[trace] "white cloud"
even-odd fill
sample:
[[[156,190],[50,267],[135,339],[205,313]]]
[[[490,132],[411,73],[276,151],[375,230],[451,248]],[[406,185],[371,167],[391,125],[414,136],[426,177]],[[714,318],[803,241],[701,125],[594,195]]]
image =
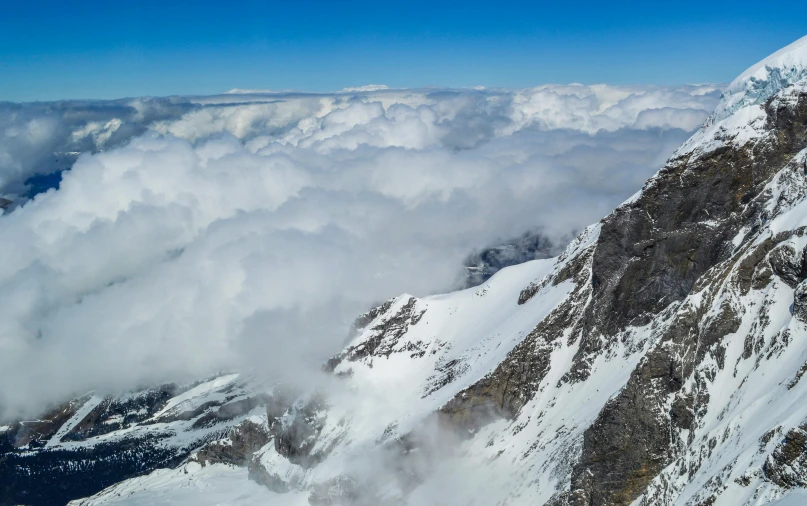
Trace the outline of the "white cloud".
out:
[[[12,184],[41,169],[53,149],[104,150],[80,156],[57,189],[40,195],[0,219],[4,247],[0,253],[0,415],[16,415],[90,388],[126,388],[141,383],[198,376],[220,369],[260,364],[265,371],[296,374],[339,350],[350,319],[371,304],[404,291],[422,294],[451,287],[469,250],[537,228],[558,239],[596,220],[630,195],[699,124],[718,98],[710,87],[649,88],[572,85],[511,91],[471,90],[385,90],[327,95],[234,95],[188,99],[146,99],[87,106],[78,121],[64,104],[58,114],[31,106],[9,106],[0,115],[0,184]]]
[[[371,92],[375,91],[386,90],[390,88],[386,85],[374,84],[367,85],[356,87],[347,87],[340,90],[343,92]]]

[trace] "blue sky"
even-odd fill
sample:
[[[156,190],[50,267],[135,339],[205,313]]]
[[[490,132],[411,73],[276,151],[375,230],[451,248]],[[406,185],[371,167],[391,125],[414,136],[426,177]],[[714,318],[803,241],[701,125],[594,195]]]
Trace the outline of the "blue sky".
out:
[[[152,1],[58,2],[33,0],[25,2],[4,2],[0,17],[0,100],[21,101],[72,98],[110,98],[145,95],[212,94],[233,88],[286,89],[329,91],[372,83],[401,87],[437,85],[524,87],[547,83],[672,84],[729,81],[752,63],[807,33],[807,2],[680,1],[672,3],[650,2],[540,2],[422,1],[328,2]]]

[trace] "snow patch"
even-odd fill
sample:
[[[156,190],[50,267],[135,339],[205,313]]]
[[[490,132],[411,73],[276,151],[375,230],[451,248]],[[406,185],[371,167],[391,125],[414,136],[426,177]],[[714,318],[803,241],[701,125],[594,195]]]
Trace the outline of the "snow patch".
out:
[[[48,441],[46,445],[47,448],[51,448],[61,443],[61,439],[71,431],[94,409],[104,400],[103,397],[92,395],[76,412],[69,420],[62,425],[59,429]]]

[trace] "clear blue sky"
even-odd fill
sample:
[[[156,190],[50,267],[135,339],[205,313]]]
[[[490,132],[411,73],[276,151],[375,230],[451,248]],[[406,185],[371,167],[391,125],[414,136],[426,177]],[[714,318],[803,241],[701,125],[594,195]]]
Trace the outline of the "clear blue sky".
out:
[[[280,2],[133,0],[77,1],[4,0],[0,10],[0,100],[22,101],[73,98],[111,98],[142,95],[211,94],[234,88],[288,89],[326,91],[373,83],[401,87],[433,85],[522,87],[548,83],[674,84],[697,82],[726,82],[766,55],[807,33],[807,1],[733,1],[621,2],[563,1],[523,3],[510,1],[486,2],[468,0],[461,2],[377,0],[373,2],[309,2],[290,0]]]

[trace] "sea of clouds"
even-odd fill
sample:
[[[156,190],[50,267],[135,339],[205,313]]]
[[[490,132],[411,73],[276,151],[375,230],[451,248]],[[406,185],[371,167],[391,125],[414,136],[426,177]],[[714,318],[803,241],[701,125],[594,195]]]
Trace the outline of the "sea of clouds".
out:
[[[279,377],[300,377],[340,350],[352,318],[375,303],[403,292],[424,295],[456,286],[463,259],[472,251],[535,230],[558,242],[603,216],[633,193],[706,118],[721,95],[715,86],[627,87],[567,85],[517,90],[393,90],[377,87],[327,94],[235,92],[213,97],[182,97],[0,105],[0,195],[13,202],[0,220],[0,419],[31,414],[48,404],[91,389],[114,391],[157,382],[192,379],[225,369],[257,369]],[[61,173],[61,184],[46,191],[32,183],[43,175]]]

